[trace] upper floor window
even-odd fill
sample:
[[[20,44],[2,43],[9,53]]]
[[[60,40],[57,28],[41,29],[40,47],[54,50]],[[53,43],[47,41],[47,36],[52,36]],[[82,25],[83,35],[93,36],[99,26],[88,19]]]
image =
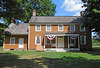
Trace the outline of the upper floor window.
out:
[[[46,31],[51,31],[51,25],[46,25]]]
[[[13,45],[15,44],[15,37],[11,37],[10,40],[10,44]]]
[[[70,31],[75,31],[75,25],[70,25]]]
[[[35,44],[38,44],[36,45],[40,44],[41,40],[40,36],[35,36]]]
[[[36,25],[36,31],[41,31],[41,25]]]
[[[82,25],[80,25],[80,31],[85,31],[85,27]]]
[[[58,25],[58,31],[63,31],[63,25]]]
[[[84,45],[85,43],[86,45],[86,36],[82,35],[81,37],[80,35],[80,43]]]

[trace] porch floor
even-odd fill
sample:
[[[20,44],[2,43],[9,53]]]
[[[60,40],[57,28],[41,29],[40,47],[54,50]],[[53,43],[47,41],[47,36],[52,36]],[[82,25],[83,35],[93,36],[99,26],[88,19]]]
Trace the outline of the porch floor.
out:
[[[74,51],[72,52],[76,51],[74,52],[79,51],[81,50],[78,48],[45,48],[44,51],[47,52],[69,52]]]

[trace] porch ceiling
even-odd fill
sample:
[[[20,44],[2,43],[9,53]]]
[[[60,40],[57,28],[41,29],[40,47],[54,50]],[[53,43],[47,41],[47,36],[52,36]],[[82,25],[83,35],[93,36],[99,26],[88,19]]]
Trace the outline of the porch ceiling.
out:
[[[75,33],[69,32],[45,32],[45,37],[46,35],[50,35],[63,36],[69,36],[74,34],[75,35],[79,36],[79,34],[74,32]]]

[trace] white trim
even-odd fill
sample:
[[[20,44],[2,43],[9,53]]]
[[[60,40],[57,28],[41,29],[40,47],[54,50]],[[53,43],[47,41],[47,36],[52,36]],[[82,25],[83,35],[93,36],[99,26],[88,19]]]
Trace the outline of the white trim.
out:
[[[51,24],[47,24],[46,27],[46,31],[51,31]],[[50,30],[47,30],[47,25],[50,25]]]
[[[24,38],[19,38],[19,39],[23,39],[23,49],[24,47]],[[19,40],[19,41],[20,41],[21,40]],[[19,48],[20,48],[20,47],[19,46]]]
[[[40,38],[40,44],[37,44],[36,41],[36,37],[39,35],[35,36],[35,43],[36,45],[40,45],[41,43],[41,36],[39,36]]]
[[[57,47],[57,42],[58,44],[57,39],[57,35],[56,38],[56,49]]]
[[[29,49],[29,45],[30,37],[30,26],[29,24],[29,28],[28,37],[28,48],[26,49]]]
[[[68,48],[70,48],[69,41],[69,35],[68,38]]]
[[[14,38],[15,40],[15,37],[10,37],[10,45],[15,45],[15,41],[14,39],[14,44],[11,44],[11,38]]]
[[[45,43],[46,45],[45,40],[45,35],[44,38],[44,49],[45,47]]]
[[[63,24],[58,24],[58,31],[64,31],[64,28]],[[59,30],[59,25],[62,25],[62,28],[63,30]]]
[[[78,37],[78,47],[80,50],[80,47],[79,36]]]
[[[84,26],[84,30],[81,29],[82,24],[81,26],[80,24],[80,31],[83,31],[84,32],[85,31],[85,27]]]
[[[36,24],[35,27],[35,31],[41,31],[41,25],[40,24]],[[37,25],[40,25],[40,30],[37,30]]]
[[[5,35],[4,37],[3,44],[3,49],[5,46]]]
[[[71,30],[71,24],[70,26],[70,31],[75,31],[75,24],[74,26],[74,30]]]

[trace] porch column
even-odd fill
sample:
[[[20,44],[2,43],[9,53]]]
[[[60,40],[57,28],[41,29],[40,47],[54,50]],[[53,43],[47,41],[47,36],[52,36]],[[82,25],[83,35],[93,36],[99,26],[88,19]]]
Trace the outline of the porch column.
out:
[[[57,35],[56,37],[56,49],[57,47]]]
[[[80,49],[79,39],[79,35],[78,38],[78,48]]]
[[[69,43],[69,35],[68,38],[68,48],[70,48]]]
[[[45,35],[44,37],[44,50],[45,48]]]

